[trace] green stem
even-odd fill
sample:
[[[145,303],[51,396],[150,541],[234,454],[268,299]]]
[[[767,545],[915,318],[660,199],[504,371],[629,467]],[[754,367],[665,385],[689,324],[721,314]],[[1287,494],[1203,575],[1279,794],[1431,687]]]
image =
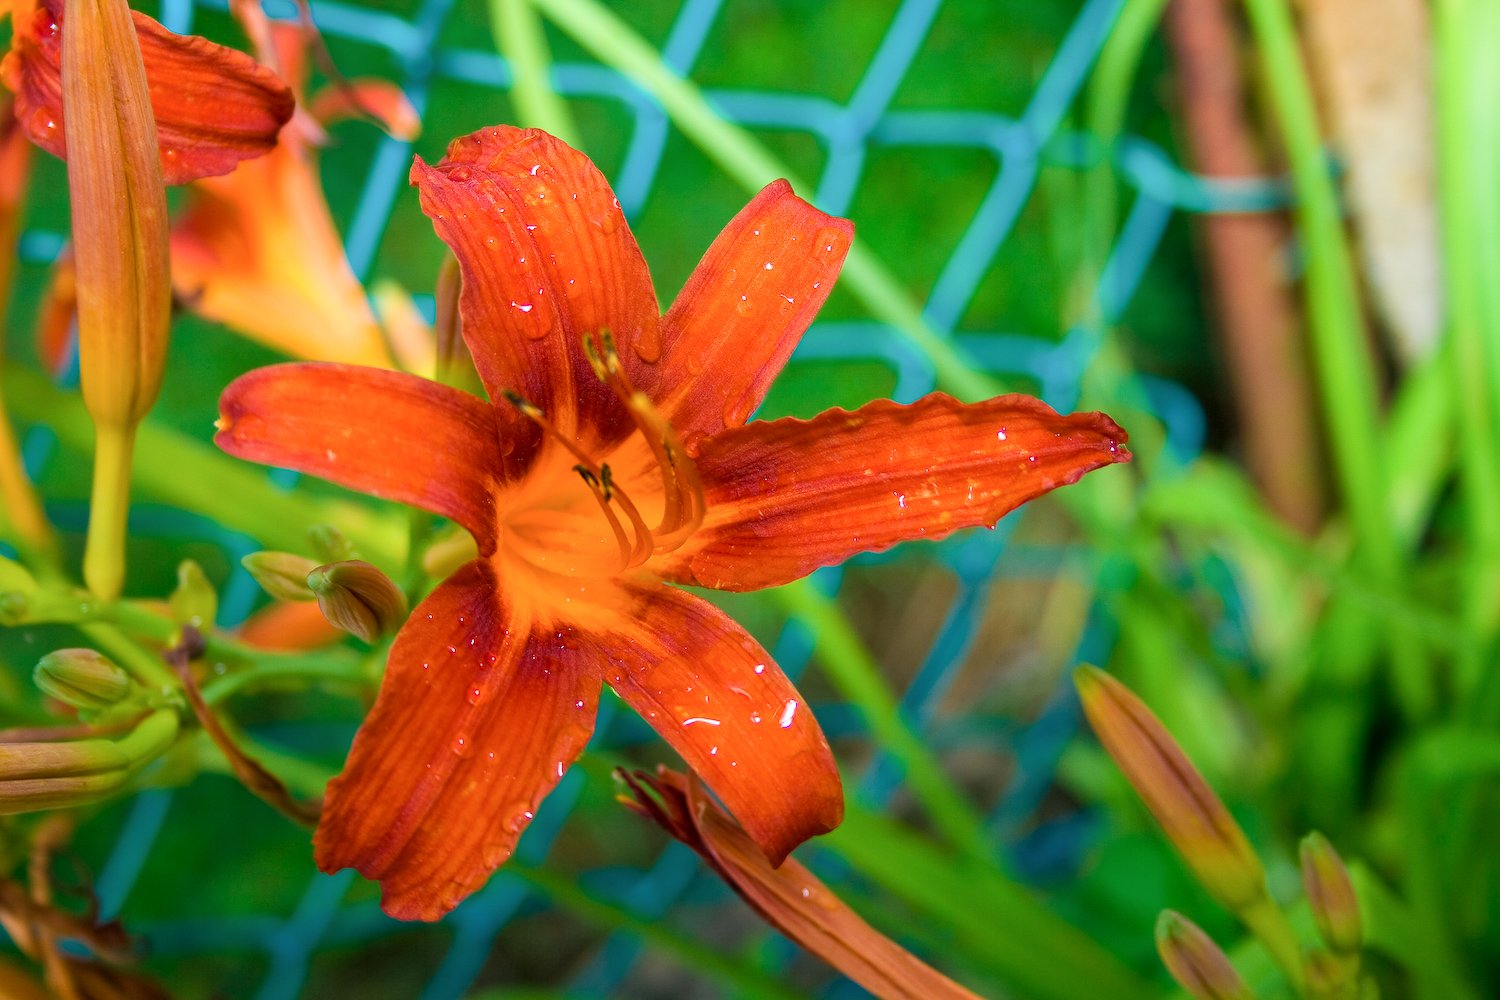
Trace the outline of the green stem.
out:
[[[686,965],[750,996],[794,1000],[802,995],[759,970],[726,957],[719,948],[709,948],[669,928],[665,923],[645,920],[614,904],[599,900],[587,894],[574,880],[512,859],[506,865],[504,872],[525,882],[546,896],[554,903],[593,923],[612,930],[625,930],[638,936],[649,944],[677,957]]]
[[[1238,913],[1239,918],[1264,946],[1274,962],[1299,994],[1307,995],[1307,987],[1302,961],[1301,949],[1296,934],[1280,907],[1266,895],[1259,902]]]
[[[96,427],[93,481],[83,568],[84,581],[94,594],[107,600],[117,598],[123,587],[125,568],[125,547],[130,496],[130,472],[135,434],[133,425],[101,424]]]
[[[1463,611],[1472,639],[1471,652],[1459,660],[1460,689],[1472,692],[1488,662],[1481,652],[1493,631],[1497,581],[1496,555],[1500,550],[1500,473],[1496,407],[1500,402],[1500,297],[1495,293],[1493,277],[1500,262],[1500,195],[1494,189],[1495,170],[1500,166],[1500,135],[1493,119],[1494,102],[1500,95],[1492,52],[1500,27],[1493,3],[1468,0],[1442,0],[1435,4],[1439,185],[1452,369],[1450,395],[1456,401],[1467,539],[1464,561]]]
[[[804,580],[771,591],[779,603],[814,633],[820,662],[840,693],[859,708],[876,740],[900,762],[911,790],[945,838],[955,847],[974,858],[991,864],[993,848],[977,813],[947,779],[938,761],[900,715],[898,704],[881,675],[878,666],[841,609],[833,601],[817,592],[809,581]]]
[[[567,105],[551,86],[549,78],[550,53],[540,16],[528,0],[489,0],[491,25],[498,51],[507,60],[513,75],[511,93],[519,125],[543,129],[575,147],[582,145],[577,125]]]
[[[1378,448],[1377,379],[1369,353],[1355,273],[1342,225],[1336,193],[1324,158],[1313,96],[1304,71],[1300,46],[1286,0],[1244,0],[1252,30],[1263,60],[1272,108],[1285,141],[1297,200],[1296,213],[1304,245],[1307,309],[1316,371],[1339,484],[1357,536],[1360,557],[1383,584],[1401,578],[1401,557],[1389,524],[1383,457]],[[1401,709],[1414,719],[1430,715],[1437,697],[1427,664],[1404,629],[1390,629],[1391,661]]]

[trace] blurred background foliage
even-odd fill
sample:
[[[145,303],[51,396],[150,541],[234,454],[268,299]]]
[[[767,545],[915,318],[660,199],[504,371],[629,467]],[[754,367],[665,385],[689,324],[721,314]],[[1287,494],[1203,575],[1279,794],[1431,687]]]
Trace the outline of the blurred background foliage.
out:
[[[847,827],[798,853],[876,925],[981,993],[1022,997],[1097,997],[1104,965],[1142,995],[1171,995],[1151,941],[1162,908],[1187,912],[1234,956],[1261,996],[1285,989],[1257,944],[1196,885],[1092,739],[1083,734],[1069,671],[1085,660],[1110,668],[1149,702],[1232,807],[1306,933],[1294,870],[1297,838],[1317,827],[1355,864],[1382,996],[1490,996],[1499,982],[1495,643],[1495,519],[1483,482],[1499,458],[1490,372],[1500,371],[1500,320],[1491,302],[1500,190],[1500,132],[1488,114],[1500,85],[1485,61],[1498,27],[1485,2],[1420,4],[1419,60],[1330,43],[1310,9],[1295,33],[1282,2],[868,0],[569,0],[540,8],[553,75],[582,146],[616,184],[665,303],[737,208],[761,165],[717,144],[712,123],[742,123],[745,141],[811,184],[825,209],[854,218],[868,261],[845,277],[761,413],[805,415],[890,394],[1038,392],[1059,408],[1104,408],[1129,429],[1138,460],[1033,505],[998,528],[857,560],[778,594],[715,595],[794,672],[835,743],[854,806]],[[690,856],[617,806],[609,766],[670,759],[640,720],[608,708],[589,758],[547,802],[515,862],[439,927],[401,926],[377,913],[373,885],[314,874],[307,836],[230,781],[209,747],[167,759],[142,794],[85,811],[71,846],[104,906],[145,942],[146,968],[184,997],[392,997],[852,995],[852,988],[763,928]],[[423,134],[408,147],[359,121],[335,126],[321,162],[329,202],[362,279],[398,282],[428,310],[442,249],[404,180],[410,152],[435,162],[450,139],[491,123],[524,121],[492,10],[478,0],[383,0],[311,6],[341,72],[400,81],[422,112]],[[48,508],[76,560],[87,511],[87,436],[37,378],[34,317],[68,225],[63,166],[38,156],[6,331],[7,395]],[[184,509],[173,477],[216,477],[208,465],[149,470],[132,519],[129,595],[164,597],[183,558],[195,558],[222,592],[220,625],[232,627],[261,599],[237,564],[245,551],[295,545],[304,524],[258,539],[213,510]],[[279,767],[312,783],[336,770],[364,707],[345,692],[286,688],[236,696],[231,715]],[[1337,82],[1375,63],[1393,78],[1440,82],[1390,139],[1438,153],[1424,188],[1353,197],[1350,186],[1373,147]],[[207,442],[223,385],[276,354],[183,313],[154,426]],[[1406,347],[1373,259],[1391,251],[1369,219],[1401,199],[1448,241],[1438,288],[1400,287],[1395,297],[1429,296],[1442,342]],[[8,725],[34,725],[45,716],[28,678],[39,653],[78,641],[64,626],[0,629],[0,688]],[[671,120],[630,58],[635,35],[709,98]],[[221,5],[167,0],[159,14],[169,26],[244,45]],[[0,824],[0,859],[18,864],[32,821]],[[271,476],[263,488],[324,497],[338,490]],[[1216,66],[1236,84],[1228,94],[1192,85]],[[1228,46],[1192,34],[1206,22],[1227,31]],[[1213,155],[1244,148],[1238,168]]]

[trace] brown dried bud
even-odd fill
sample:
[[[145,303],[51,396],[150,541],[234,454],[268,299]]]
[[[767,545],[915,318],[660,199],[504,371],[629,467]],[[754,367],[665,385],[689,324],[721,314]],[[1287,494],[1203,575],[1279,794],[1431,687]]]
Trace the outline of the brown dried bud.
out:
[[[321,610],[330,623],[372,644],[401,625],[409,611],[404,594],[385,574],[369,563],[357,560],[348,560],[317,567],[307,578],[308,585],[316,596]]]

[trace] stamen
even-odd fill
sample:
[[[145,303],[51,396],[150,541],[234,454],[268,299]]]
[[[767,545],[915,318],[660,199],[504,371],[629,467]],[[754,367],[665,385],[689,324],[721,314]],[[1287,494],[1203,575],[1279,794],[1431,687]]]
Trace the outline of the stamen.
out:
[[[616,489],[608,465],[600,467],[574,443],[561,434],[539,408],[512,390],[502,390],[503,396],[525,416],[530,419],[579,461],[575,467],[591,490],[621,542],[623,557],[621,571],[640,565],[649,558],[654,548],[654,541],[651,533],[639,511],[623,491]],[[611,502],[618,503],[632,526],[635,537],[633,543],[627,544],[622,527],[609,506]]]
[[[629,566],[632,555],[633,546],[627,536],[624,528],[610,506],[610,488],[608,484],[607,468],[605,477],[596,476],[592,471],[580,463],[572,468],[578,473],[590,490],[616,537],[622,570]]]
[[[627,409],[653,454],[662,477],[664,500],[661,521],[651,532],[654,537],[654,551],[665,552],[676,548],[701,525],[705,508],[701,484],[694,463],[687,457],[673,428],[646,396],[632,385],[621,363],[610,330],[601,330],[595,335],[584,336],[583,347],[591,367],[598,378],[612,390]]]

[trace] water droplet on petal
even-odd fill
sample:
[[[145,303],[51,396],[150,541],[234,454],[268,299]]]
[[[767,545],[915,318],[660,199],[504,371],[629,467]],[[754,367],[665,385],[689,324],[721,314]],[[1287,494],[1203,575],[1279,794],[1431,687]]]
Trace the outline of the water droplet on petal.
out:
[[[784,729],[790,728],[799,703],[795,700],[788,700],[785,705],[779,720],[779,726]]]
[[[472,754],[473,750],[472,741],[465,736],[461,735],[456,737],[451,747],[453,753],[462,758],[467,758]]]

